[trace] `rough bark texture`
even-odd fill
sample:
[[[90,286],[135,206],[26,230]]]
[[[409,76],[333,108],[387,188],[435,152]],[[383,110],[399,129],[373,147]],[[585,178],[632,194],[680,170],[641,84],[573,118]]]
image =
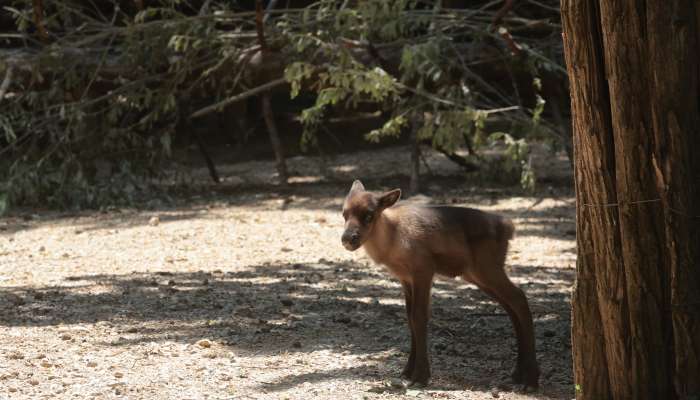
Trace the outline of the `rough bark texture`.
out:
[[[414,120],[411,129],[411,171],[409,189],[411,194],[416,194],[420,189],[420,142],[418,136],[418,129]]]
[[[263,115],[267,128],[270,140],[274,151],[279,180],[282,185],[286,185],[288,181],[288,173],[286,165],[284,150],[276,124],[272,107],[269,93],[264,93],[261,97]]]
[[[700,199],[700,162],[692,160],[691,150],[699,146],[700,111],[698,103],[698,7],[695,2],[677,0],[671,1],[602,0],[596,1],[561,0],[567,66],[571,82],[578,226],[578,277],[573,299],[572,328],[575,379],[578,399],[687,399],[700,395],[698,379],[700,375],[700,280],[698,222]]]

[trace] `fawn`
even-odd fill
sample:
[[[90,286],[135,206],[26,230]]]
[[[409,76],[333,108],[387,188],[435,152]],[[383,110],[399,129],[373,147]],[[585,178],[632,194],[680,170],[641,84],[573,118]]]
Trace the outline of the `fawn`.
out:
[[[453,278],[458,276],[475,285],[499,303],[507,312],[514,326],[518,347],[517,363],[512,374],[513,381],[532,389],[537,388],[540,371],[536,360],[533,322],[527,299],[522,290],[515,286],[505,274],[504,266],[509,240],[513,237],[514,226],[507,218],[470,208],[441,206],[395,205],[402,193],[399,188],[382,194],[367,192],[361,182],[355,180],[344,202],[343,211],[345,227],[341,242],[348,251],[355,251],[362,246],[374,263],[383,264],[402,283],[411,337],[411,351],[402,375],[413,385],[427,385],[431,375],[427,347],[427,327],[430,311],[431,285],[436,274]]]

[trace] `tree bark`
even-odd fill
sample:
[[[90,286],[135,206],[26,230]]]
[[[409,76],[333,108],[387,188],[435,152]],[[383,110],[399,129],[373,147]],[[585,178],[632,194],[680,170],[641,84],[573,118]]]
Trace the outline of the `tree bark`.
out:
[[[411,168],[409,188],[411,195],[414,195],[418,193],[420,189],[420,142],[418,136],[418,127],[414,117],[411,123],[411,156],[410,160],[411,164]]]
[[[271,103],[270,94],[265,92],[261,97],[262,110],[269,136],[275,156],[276,162],[276,168],[278,172],[278,177],[280,184],[285,185],[288,183],[288,173],[286,165],[284,150],[277,128]]]
[[[698,219],[700,204],[700,162],[694,160],[690,151],[700,145],[700,110],[698,103],[698,7],[695,2],[676,0],[671,1],[601,0],[597,1],[561,0],[566,58],[571,84],[577,211],[577,281],[573,296],[572,329],[575,380],[578,399],[687,399],[700,395],[700,259]]]

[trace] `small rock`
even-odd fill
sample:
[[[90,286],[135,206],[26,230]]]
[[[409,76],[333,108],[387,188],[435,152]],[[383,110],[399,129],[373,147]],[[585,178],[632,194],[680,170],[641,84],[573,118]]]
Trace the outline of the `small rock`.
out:
[[[47,368],[51,367],[53,365],[47,360],[42,360],[41,365],[42,367]]]
[[[492,397],[495,398],[499,398],[499,392],[498,388],[492,388],[490,392]]]
[[[288,247],[282,247],[281,250],[283,252],[291,252],[294,250]]]
[[[160,220],[158,216],[154,216],[149,219],[149,225],[152,226],[158,226],[160,222]]]
[[[60,338],[63,340],[70,340],[72,338],[70,334],[66,333],[62,333],[64,334],[61,334]]]
[[[409,389],[406,391],[406,395],[412,397],[419,397],[422,392],[423,391],[413,389]]]
[[[224,178],[229,185],[233,186],[237,186],[241,185],[246,182],[245,181],[244,179],[238,176],[234,176],[230,177]]]
[[[407,386],[406,381],[400,378],[392,378],[390,381],[390,386],[397,389],[405,389]]]
[[[34,378],[33,378],[29,380],[29,383],[34,386],[39,385],[39,383],[38,379]]]
[[[40,252],[44,252],[45,250],[45,246],[40,246],[38,250]]]
[[[5,295],[5,299],[15,306],[20,306],[25,304],[26,303],[24,298],[20,296],[13,293],[8,293]]]
[[[19,352],[14,352],[9,355],[10,360],[11,359],[16,360],[24,359],[25,358],[23,354]]]
[[[545,330],[543,334],[546,337],[552,337],[556,336],[556,332],[553,330]]]
[[[213,359],[217,358],[217,354],[216,353],[212,351],[213,352],[209,352],[204,355],[206,358]]]
[[[17,388],[13,387],[9,387],[8,390],[8,391],[12,393],[17,392]]]
[[[115,372],[114,374],[115,378],[121,378],[125,375],[121,372]]]
[[[176,285],[176,282],[173,280],[169,280],[167,283],[168,286],[172,286]]]
[[[67,253],[63,253],[62,256],[62,258],[68,258],[71,256]]]
[[[294,304],[292,300],[290,299],[281,299],[280,301],[282,305],[283,305],[288,307],[293,305]]]
[[[126,333],[136,333],[138,332],[138,328],[136,327],[131,327],[126,330]]]
[[[212,271],[212,273],[217,274],[221,274],[224,272],[220,269],[216,269]]]
[[[345,315],[341,315],[335,318],[336,322],[344,323],[346,324],[351,322],[351,318],[349,316]]]
[[[300,341],[296,341],[292,343],[292,346],[295,348],[301,348],[302,346],[302,345]]]
[[[203,348],[209,348],[211,347],[211,343],[210,341],[206,339],[203,339],[199,341],[198,340],[197,345],[198,345]]]
[[[93,368],[98,366],[97,362],[93,361],[89,361],[87,364],[87,366]]]

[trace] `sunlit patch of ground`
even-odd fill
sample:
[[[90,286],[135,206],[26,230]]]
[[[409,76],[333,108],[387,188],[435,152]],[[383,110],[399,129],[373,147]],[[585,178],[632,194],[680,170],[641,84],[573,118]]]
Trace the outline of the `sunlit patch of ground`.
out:
[[[275,189],[206,194],[173,208],[65,214],[52,213],[0,219],[0,399],[126,398],[131,399],[307,399],[443,398],[450,399],[567,399],[573,397],[569,328],[569,304],[575,264],[574,205],[568,188],[545,188],[531,197],[505,190],[461,186],[459,178],[429,179],[425,201],[471,206],[502,213],[514,219],[517,229],[508,260],[508,273],[527,293],[535,319],[538,355],[542,368],[541,391],[531,394],[515,393],[508,377],[515,359],[515,341],[507,315],[474,287],[455,280],[438,280],[435,285],[430,336],[434,379],[427,389],[405,391],[389,388],[387,381],[398,374],[407,358],[408,336],[399,285],[361,253],[347,253],[340,244],[342,221],[339,211],[346,184],[302,182],[287,190]],[[345,155],[336,171],[363,177],[367,170],[349,170],[341,165],[366,165]],[[368,182],[384,189],[406,183],[389,175]],[[231,166],[231,170],[270,171],[273,163]]]

